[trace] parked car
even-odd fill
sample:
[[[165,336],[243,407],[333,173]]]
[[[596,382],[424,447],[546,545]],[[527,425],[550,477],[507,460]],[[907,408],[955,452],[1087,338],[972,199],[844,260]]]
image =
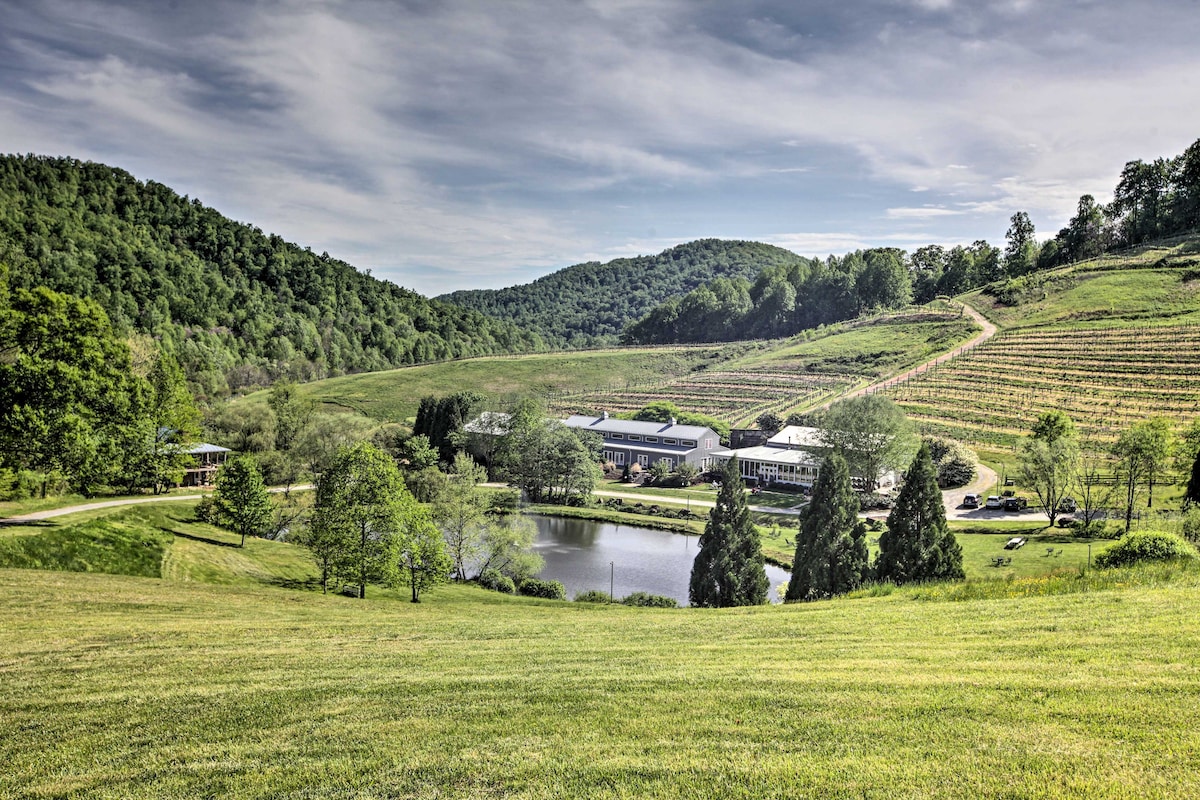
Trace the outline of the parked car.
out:
[[[1057,512],[1061,514],[1075,514],[1078,508],[1077,503],[1074,498],[1068,497],[1063,499],[1058,503]]]
[[[1026,509],[1028,504],[1026,498],[1014,496],[1006,498],[1003,502],[1003,507],[1005,511],[1022,511]]]
[[[980,503],[980,499],[979,495],[973,493],[969,493],[964,496],[962,504],[964,508],[974,509],[979,507]]]
[[[1004,545],[1004,549],[1009,550],[1013,550],[1018,549],[1026,544],[1027,540],[1023,537],[1013,537]]]
[[[1001,509],[1003,506],[1001,498],[998,496],[988,496],[985,502],[985,509],[997,510]]]

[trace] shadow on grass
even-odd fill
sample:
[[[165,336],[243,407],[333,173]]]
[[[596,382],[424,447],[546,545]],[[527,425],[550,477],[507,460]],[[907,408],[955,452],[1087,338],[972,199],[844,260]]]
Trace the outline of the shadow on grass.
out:
[[[49,528],[56,527],[59,523],[49,520],[31,520],[9,519],[0,519],[0,528],[15,528],[20,527],[43,528]]]
[[[301,579],[274,578],[264,582],[269,585],[292,590],[320,590],[321,586],[319,578]]]
[[[236,543],[225,542],[178,531],[165,527],[159,529],[174,536],[202,543],[231,548],[240,549],[240,545]]]

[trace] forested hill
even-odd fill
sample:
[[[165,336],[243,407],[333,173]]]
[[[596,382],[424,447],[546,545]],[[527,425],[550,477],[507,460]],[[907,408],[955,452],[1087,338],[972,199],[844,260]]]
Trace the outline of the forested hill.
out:
[[[42,286],[98,300],[119,330],[151,334],[179,359],[195,389],[203,396],[215,396],[282,376],[304,379],[459,357],[543,349],[540,336],[474,311],[450,306],[361,273],[343,261],[308,250],[226,217],[155,182],[142,182],[118,168],[66,158],[0,155],[0,261],[10,264],[13,286]]]
[[[657,255],[618,259],[607,263],[590,262],[568,267],[527,284],[496,290],[466,290],[443,295],[436,299],[473,309],[539,331],[553,346],[588,347],[615,344],[626,325],[640,319],[661,303],[686,293],[718,277],[743,278],[752,282],[762,270],[774,267],[786,268],[809,261],[789,251],[762,243],[705,239],[674,247]]]

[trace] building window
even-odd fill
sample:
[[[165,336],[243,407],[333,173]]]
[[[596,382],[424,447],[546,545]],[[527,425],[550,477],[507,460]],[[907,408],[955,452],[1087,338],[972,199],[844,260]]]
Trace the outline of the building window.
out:
[[[708,450],[712,449],[713,441],[711,438],[705,438],[705,449]]]
[[[612,435],[611,433],[611,438],[615,440],[620,440],[624,439],[624,434],[618,433],[613,433]]]
[[[637,457],[638,464],[643,467],[648,466],[648,456],[644,454],[639,454]]]
[[[648,443],[657,443],[659,438],[655,437],[648,436],[646,437],[645,437],[644,441]]]
[[[678,443],[677,439],[667,438],[663,438],[663,444],[668,445],[677,445]]]
[[[642,439],[643,438],[639,435],[629,435],[628,439],[631,441],[641,441]]]
[[[616,458],[615,461],[616,465],[621,466],[625,465],[625,452],[619,451],[615,453]]]
[[[682,440],[681,442],[682,446],[689,447],[695,447],[697,442],[690,440]]]

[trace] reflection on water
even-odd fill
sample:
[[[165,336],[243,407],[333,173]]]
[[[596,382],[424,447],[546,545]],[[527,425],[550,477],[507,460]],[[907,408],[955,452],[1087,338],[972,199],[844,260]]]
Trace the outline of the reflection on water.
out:
[[[678,534],[644,528],[567,518],[533,517],[539,530],[534,547],[547,564],[538,577],[561,581],[566,588],[568,599],[586,590],[608,591],[612,577],[614,598],[619,599],[637,590],[675,598],[682,607],[688,605],[688,586],[692,563],[696,554],[698,536]],[[788,572],[769,564],[766,568],[772,602],[777,602],[776,586],[788,580]]]

